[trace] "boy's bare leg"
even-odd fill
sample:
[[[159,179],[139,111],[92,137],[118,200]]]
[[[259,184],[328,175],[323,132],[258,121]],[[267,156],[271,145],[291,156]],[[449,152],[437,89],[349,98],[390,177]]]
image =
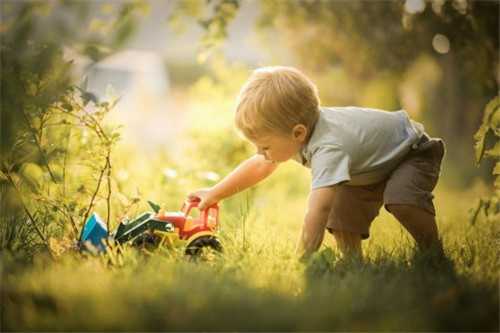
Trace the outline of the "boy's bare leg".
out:
[[[420,250],[437,250],[438,252],[442,252],[442,246],[439,238],[437,226],[435,219],[435,216],[424,210],[415,206],[407,205],[397,205],[393,204],[388,206],[388,209],[397,219],[411,235],[415,240]]]
[[[361,237],[359,234],[350,232],[332,231],[333,235],[335,239],[337,246],[345,258],[346,257],[357,257],[362,258]]]

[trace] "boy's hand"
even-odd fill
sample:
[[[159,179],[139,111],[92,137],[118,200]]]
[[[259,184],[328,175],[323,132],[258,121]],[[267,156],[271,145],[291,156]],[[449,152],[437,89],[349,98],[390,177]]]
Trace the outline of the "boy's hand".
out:
[[[201,200],[198,206],[199,209],[202,210],[206,208],[219,201],[217,197],[213,194],[213,192],[211,188],[205,188],[190,193],[189,195],[188,193],[188,199],[193,200],[191,199],[200,198],[200,201]]]
[[[308,207],[298,244],[296,248],[296,254],[301,260],[305,260],[314,252],[319,248],[323,240],[325,229],[331,209],[331,204],[334,199],[334,194],[335,192],[333,187],[324,187],[311,191],[308,202]]]

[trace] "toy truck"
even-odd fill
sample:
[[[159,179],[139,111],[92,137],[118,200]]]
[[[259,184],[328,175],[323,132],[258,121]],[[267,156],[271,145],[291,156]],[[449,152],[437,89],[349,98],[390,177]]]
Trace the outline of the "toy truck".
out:
[[[83,249],[91,246],[100,251],[105,251],[105,240],[109,238],[120,244],[131,241],[133,245],[175,246],[182,244],[185,248],[185,254],[192,256],[198,256],[207,248],[220,252],[222,251],[222,246],[216,235],[219,224],[219,206],[215,204],[201,211],[197,208],[201,199],[197,198],[193,200],[184,202],[179,212],[170,212],[162,213],[159,206],[149,201],[153,211],[140,214],[136,219],[130,221],[126,220],[121,222],[113,233],[109,234],[105,225],[96,213],[92,215],[85,224],[80,237],[80,244]]]

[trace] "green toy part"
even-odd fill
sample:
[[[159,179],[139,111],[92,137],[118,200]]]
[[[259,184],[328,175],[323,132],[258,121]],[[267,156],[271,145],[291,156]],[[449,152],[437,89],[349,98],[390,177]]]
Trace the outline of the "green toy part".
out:
[[[148,212],[141,215],[134,220],[129,222],[127,221],[121,222],[116,231],[114,238],[117,242],[122,243],[130,240],[134,238],[148,230],[155,230],[167,232],[174,232],[174,225],[171,223],[155,220],[153,213]]]

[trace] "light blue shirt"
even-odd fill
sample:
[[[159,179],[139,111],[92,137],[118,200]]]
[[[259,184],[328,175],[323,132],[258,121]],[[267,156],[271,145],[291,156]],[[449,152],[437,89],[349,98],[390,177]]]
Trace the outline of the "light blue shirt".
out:
[[[330,186],[345,182],[350,185],[366,185],[378,183],[387,177],[425,132],[421,124],[410,120],[406,112],[402,110],[391,112],[375,109],[355,107],[321,107],[318,118],[309,141],[303,146],[299,154],[295,159],[307,167],[311,168],[312,178],[312,189]]]

